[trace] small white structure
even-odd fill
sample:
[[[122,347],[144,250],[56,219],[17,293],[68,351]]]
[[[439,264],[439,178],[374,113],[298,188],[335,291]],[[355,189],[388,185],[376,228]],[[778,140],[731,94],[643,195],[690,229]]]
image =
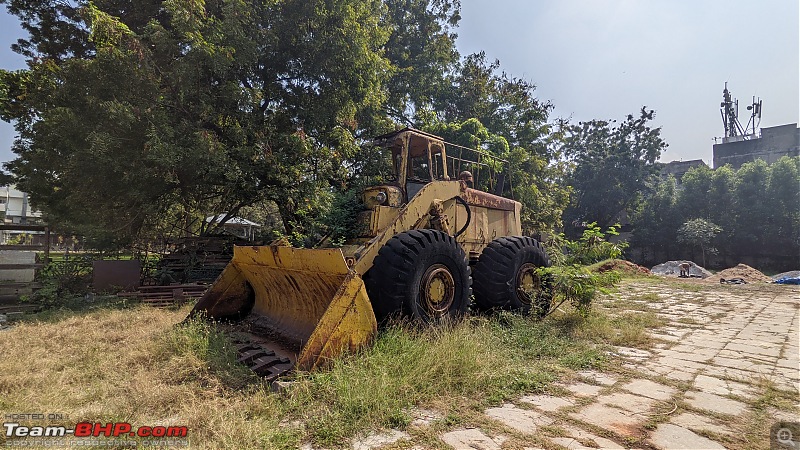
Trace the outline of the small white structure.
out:
[[[259,224],[240,217],[235,217],[235,216],[228,219],[222,226],[222,231],[229,234],[248,240],[253,240],[257,232],[262,226]],[[227,213],[221,213],[215,216],[210,216],[205,219],[206,224],[222,222]]]
[[[18,190],[13,186],[2,186],[0,189],[0,212],[4,212],[4,219],[0,223],[10,225],[22,225],[37,224],[41,222],[42,213],[32,209],[29,202],[29,197],[27,193]],[[0,234],[0,244],[6,244],[13,236],[23,234],[29,235],[36,234],[43,234],[43,232],[38,232],[11,230],[3,230]]]

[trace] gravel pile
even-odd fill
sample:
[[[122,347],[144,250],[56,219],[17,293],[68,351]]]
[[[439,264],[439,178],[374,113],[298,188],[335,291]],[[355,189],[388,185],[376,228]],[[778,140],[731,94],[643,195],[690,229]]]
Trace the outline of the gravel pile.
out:
[[[706,278],[712,276],[712,273],[691,261],[680,261],[668,261],[651,268],[651,272],[656,275],[678,277],[680,274],[680,263],[688,263],[692,266],[689,269],[689,277]]]
[[[800,270],[795,270],[797,271],[792,271],[786,272],[772,276],[773,281],[774,280],[778,280],[782,278],[795,278],[800,277]]]

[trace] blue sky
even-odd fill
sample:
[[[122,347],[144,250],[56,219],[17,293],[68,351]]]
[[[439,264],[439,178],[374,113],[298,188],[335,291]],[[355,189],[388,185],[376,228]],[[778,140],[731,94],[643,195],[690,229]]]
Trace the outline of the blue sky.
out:
[[[711,163],[713,138],[725,134],[719,110],[724,82],[740,101],[740,122],[747,123],[747,107],[754,94],[763,100],[762,127],[798,122],[800,49],[798,45],[800,16],[797,0],[508,0],[496,1],[462,0],[462,17],[458,45],[463,55],[484,49],[489,57],[498,58],[508,74],[527,79],[537,85],[537,97],[553,101],[556,117],[570,117],[575,121],[595,119],[621,119],[630,113],[636,114],[643,104],[656,111],[655,125],[662,127],[662,135],[670,146],[661,161],[701,159]]]
[[[457,45],[463,55],[483,50],[490,59],[499,59],[504,70],[510,75],[531,81],[537,85],[537,97],[552,101],[556,108],[552,117],[566,117],[576,121],[595,119],[621,119],[644,106],[656,110],[655,125],[662,127],[662,136],[670,144],[661,161],[699,159],[711,162],[713,138],[723,135],[723,127],[719,111],[724,82],[740,102],[740,121],[747,123],[746,106],[754,95],[764,100],[762,127],[798,122],[800,97],[800,8],[796,0],[535,0],[462,0],[462,18]],[[2,10],[0,14],[0,68],[15,69],[24,67],[23,59],[10,51],[9,46],[24,34],[15,19]],[[10,125],[0,122],[0,163],[15,156],[9,151],[15,132]]]

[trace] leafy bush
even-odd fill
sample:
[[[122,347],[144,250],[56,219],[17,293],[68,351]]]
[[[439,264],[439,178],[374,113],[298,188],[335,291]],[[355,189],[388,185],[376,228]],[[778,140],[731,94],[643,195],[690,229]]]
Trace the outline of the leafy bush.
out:
[[[587,265],[608,259],[616,259],[621,257],[629,245],[627,242],[611,243],[606,236],[619,236],[617,229],[620,225],[610,226],[604,233],[595,221],[588,224],[581,237],[576,241],[567,239],[563,233],[551,237],[548,243],[548,252],[556,265]]]
[[[582,314],[587,314],[591,307],[591,303],[598,293],[604,293],[606,287],[612,286],[619,281],[620,275],[616,272],[597,273],[589,270],[585,266],[605,260],[620,258],[628,246],[627,242],[614,243],[607,241],[607,236],[618,236],[617,225],[609,227],[604,233],[595,222],[588,224],[579,240],[569,240],[563,233],[552,236],[546,244],[548,254],[555,266],[540,269],[540,275],[548,280],[553,293],[550,311],[559,305],[568,302]]]
[[[608,293],[607,288],[612,286],[620,280],[620,276],[617,272],[595,273],[591,272],[585,267],[577,265],[559,266],[539,269],[544,277],[549,277],[551,287],[553,291],[553,309],[561,304],[568,302],[584,315],[589,312],[592,302],[598,293]]]
[[[362,189],[360,186],[340,193],[335,193],[329,212],[322,219],[322,224],[327,228],[330,241],[333,246],[341,246],[346,241],[357,236],[360,232],[357,221],[359,213],[365,209],[361,197]]]
[[[43,285],[29,299],[34,302],[39,303],[45,307],[51,307],[60,306],[67,298],[82,295],[88,292],[91,281],[92,267],[92,256],[73,257],[60,261],[51,261],[37,274],[37,280]]]

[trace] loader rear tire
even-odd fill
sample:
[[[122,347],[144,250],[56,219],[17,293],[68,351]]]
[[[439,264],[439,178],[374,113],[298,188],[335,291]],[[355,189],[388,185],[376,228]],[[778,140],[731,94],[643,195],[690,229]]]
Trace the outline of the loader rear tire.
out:
[[[476,305],[482,310],[505,309],[530,313],[542,317],[549,312],[552,296],[552,284],[549,277],[538,274],[536,269],[550,266],[550,261],[540,243],[532,237],[504,237],[493,240],[483,251],[474,269],[474,289]]]
[[[393,236],[379,251],[369,275],[370,297],[378,322],[385,322],[387,318],[395,316],[406,316],[417,322],[435,324],[457,319],[469,310],[472,278],[465,252],[452,236],[437,230],[424,229],[404,232]]]

